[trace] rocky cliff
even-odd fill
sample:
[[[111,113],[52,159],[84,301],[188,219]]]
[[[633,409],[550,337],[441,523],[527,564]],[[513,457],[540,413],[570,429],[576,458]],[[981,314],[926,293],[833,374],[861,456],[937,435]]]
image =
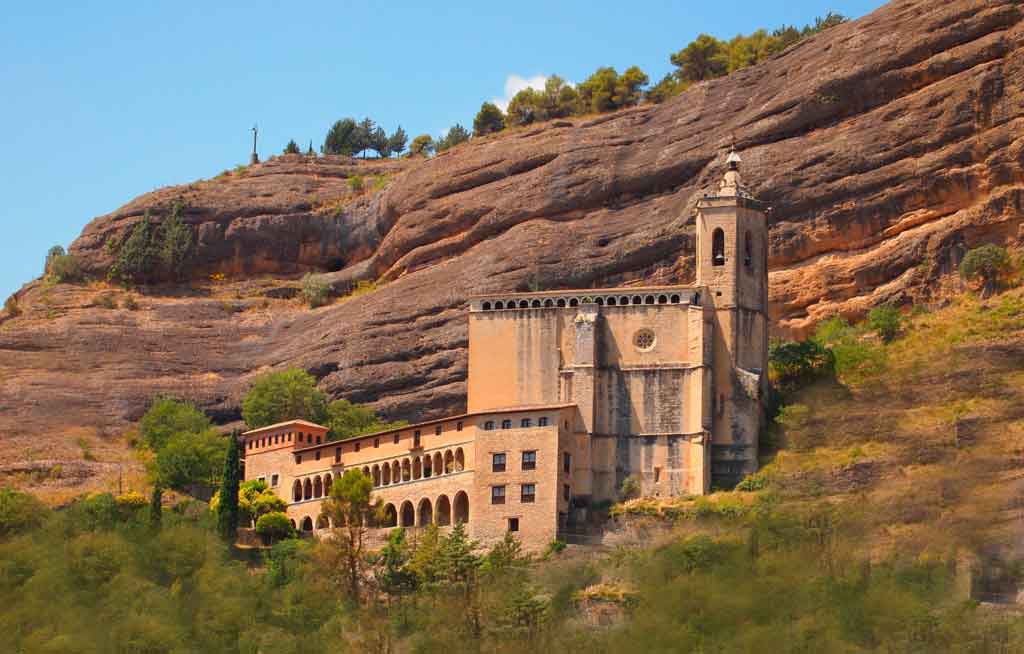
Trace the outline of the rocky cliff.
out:
[[[764,64],[697,86],[668,102],[595,118],[563,120],[473,141],[427,161],[370,164],[287,156],[220,178],[150,193],[89,224],[71,249],[96,273],[110,265],[108,240],[118,238],[148,211],[157,219],[178,199],[200,239],[192,289],[145,289],[138,312],[91,307],[95,288],[30,285],[19,294],[25,314],[2,325],[0,351],[0,431],[25,444],[20,460],[43,457],[44,443],[72,425],[119,426],[138,417],[153,394],[168,392],[193,398],[224,421],[236,418],[239,398],[256,371],[294,365],[312,370],[330,394],[373,404],[393,418],[425,417],[462,407],[466,369],[465,296],[504,289],[579,287],[636,282],[665,283],[692,280],[693,208],[698,195],[717,181],[728,144],[735,138],[752,190],[771,204],[771,300],[778,331],[800,332],[824,316],[839,312],[854,315],[881,301],[933,300],[966,250],[982,242],[1022,243],[1024,216],[1024,8],[1017,0],[904,0],[805,40]],[[300,272],[328,271],[340,290],[359,280],[376,281],[375,290],[311,312],[286,299]],[[355,174],[378,177],[384,188],[353,197],[346,179]],[[206,282],[217,271],[228,276],[225,285]]]

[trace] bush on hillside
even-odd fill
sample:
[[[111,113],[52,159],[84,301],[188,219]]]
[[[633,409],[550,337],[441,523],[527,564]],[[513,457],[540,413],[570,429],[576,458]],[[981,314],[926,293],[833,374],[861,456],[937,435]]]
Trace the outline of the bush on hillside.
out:
[[[966,254],[959,267],[960,276],[967,281],[980,281],[982,285],[982,297],[987,297],[998,290],[1005,277],[1011,271],[1011,264],[1009,256],[1005,248],[989,244],[971,250]]]
[[[421,134],[413,139],[409,149],[410,156],[421,156],[425,157],[430,156],[434,150],[434,143],[432,137],[426,134]]]
[[[253,429],[292,419],[305,419],[322,425],[327,419],[327,396],[316,387],[316,379],[303,369],[293,368],[287,370],[268,373],[257,378],[242,404],[242,416],[249,428]]]
[[[199,433],[182,432],[174,434],[156,453],[155,468],[160,486],[186,492],[193,485],[214,486],[218,480],[223,469],[228,445],[228,441],[213,428]]]
[[[873,308],[868,315],[868,327],[873,331],[886,343],[893,341],[899,333],[902,327],[903,318],[901,312],[894,305],[886,304],[881,306]]]
[[[435,147],[437,152],[441,152],[469,140],[470,136],[469,132],[463,127],[457,123],[448,130],[445,136],[438,140]]]
[[[884,369],[886,362],[886,349],[877,343],[864,339],[864,327],[852,325],[839,315],[819,323],[812,340],[831,351],[834,358],[836,375],[843,381],[855,383],[875,375]]]
[[[325,305],[329,302],[331,295],[331,287],[326,278],[322,275],[310,273],[303,277],[302,282],[302,291],[303,297],[307,304],[312,308],[317,308]],[[350,186],[352,180],[359,179],[361,184],[361,178],[355,177],[350,179]]]
[[[830,349],[813,340],[800,341],[774,342],[769,347],[769,373],[773,382],[784,387],[793,386],[807,382],[819,377],[833,374],[835,365],[835,358]]]
[[[36,528],[43,522],[48,513],[46,506],[32,495],[11,489],[0,488],[0,539]]]
[[[163,222],[153,224],[148,211],[125,239],[119,243],[109,240],[108,245],[114,256],[114,262],[108,273],[108,279],[130,283],[147,283],[165,279],[180,281],[197,251],[193,229],[182,220],[185,204],[176,200]]]
[[[282,154],[301,154],[300,148],[294,140],[290,140],[285,147]]]
[[[140,421],[140,428],[142,439],[147,446],[154,451],[158,450],[169,441],[172,436],[179,433],[201,433],[213,427],[212,423],[208,417],[193,404],[168,398],[158,398],[151,405]]]
[[[261,516],[256,522],[255,532],[270,541],[273,542],[292,537],[294,533],[290,520],[284,512],[272,512]]]
[[[330,428],[328,435],[328,440],[337,440],[360,434],[365,434],[406,426],[407,421],[386,422],[381,419],[376,412],[368,407],[354,404],[344,399],[332,401],[328,406],[327,411],[328,416],[326,425]]]
[[[492,133],[499,132],[505,128],[505,119],[503,114],[499,108],[494,104],[489,102],[484,102],[474,119],[473,127],[474,135],[479,137]]]

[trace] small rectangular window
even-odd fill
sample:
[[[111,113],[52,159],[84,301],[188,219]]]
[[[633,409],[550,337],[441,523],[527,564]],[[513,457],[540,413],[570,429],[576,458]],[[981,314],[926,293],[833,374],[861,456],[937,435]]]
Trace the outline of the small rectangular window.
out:
[[[532,426],[532,422],[530,418],[523,418],[521,421],[521,428],[529,428]]]
[[[413,448],[419,448],[421,441],[421,434],[420,430],[415,430],[413,436]]]
[[[463,423],[462,421],[458,421],[456,425],[456,431],[460,431],[460,433],[463,429]]]
[[[293,438],[293,435],[290,431],[288,434],[287,440],[289,443],[292,442]]]
[[[569,474],[567,473],[571,473],[571,455],[566,452],[563,455],[563,472]]]
[[[505,472],[506,468],[506,453],[495,453],[492,457],[492,472]]]
[[[571,493],[570,486],[569,484],[565,484],[564,486],[563,484],[563,496],[566,501],[569,501],[571,497]]]
[[[535,503],[535,484],[523,484],[521,487],[521,503]]]
[[[442,433],[442,425],[437,425],[435,428],[435,435],[441,435]]]
[[[301,464],[302,462],[302,456],[301,454],[297,454],[296,457],[296,464]]]
[[[354,452],[359,452],[360,450],[360,442],[358,441],[357,440],[354,444]]]
[[[316,444],[321,444],[321,438],[322,437],[318,436],[316,438]]]
[[[522,453],[522,470],[534,470],[536,467],[536,451],[526,451]]]
[[[495,425],[494,421],[486,421],[484,424],[484,430],[494,430],[495,426]]]
[[[302,432],[298,432],[298,438],[299,442],[303,442],[304,440],[304,433]]]
[[[377,438],[374,438],[374,448],[379,448],[380,444],[380,440],[378,436]]]
[[[512,421],[510,419],[506,419],[502,421],[501,428],[504,429],[511,429],[512,425]]]
[[[398,444],[400,440],[400,433],[395,433],[393,437],[393,442],[394,444]]]
[[[540,417],[538,420],[538,425],[539,427],[543,427],[548,426],[548,418],[546,417]]]
[[[318,461],[319,461],[321,457],[321,453],[318,449],[315,453],[315,460]]]
[[[342,448],[340,447],[336,447],[335,450],[335,463],[340,463],[341,458],[341,454]]]
[[[259,476],[258,481],[265,483],[266,482],[266,478],[264,477],[260,477]]]
[[[492,486],[491,491],[491,503],[495,505],[501,504],[505,504],[505,486]]]
[[[508,532],[519,532],[519,518],[508,518]]]
[[[277,474],[272,474],[271,479],[271,486],[274,487],[278,486],[279,482],[279,475]]]

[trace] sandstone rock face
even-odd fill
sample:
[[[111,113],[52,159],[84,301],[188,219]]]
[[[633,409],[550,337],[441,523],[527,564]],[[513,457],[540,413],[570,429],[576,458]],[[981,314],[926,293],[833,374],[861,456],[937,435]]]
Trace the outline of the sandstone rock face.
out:
[[[391,418],[418,419],[462,408],[466,373],[466,296],[500,290],[692,281],[694,205],[698,196],[717,182],[731,140],[743,154],[745,181],[771,205],[770,298],[778,332],[800,333],[823,317],[839,312],[855,315],[882,301],[933,300],[965,251],[983,242],[1022,243],[1024,218],[1024,7],[1016,0],[897,0],[866,17],[805,40],[769,62],[693,88],[661,106],[645,106],[594,119],[565,120],[476,140],[427,161],[381,163],[379,171],[350,161],[284,157],[249,168],[247,174],[157,191],[89,224],[72,248],[96,272],[110,264],[105,241],[131,227],[149,209],[158,217],[174,199],[183,199],[201,240],[195,278],[224,271],[245,311],[227,310],[209,289],[175,295],[160,289],[149,290],[138,313],[84,308],[86,290],[51,289],[49,314],[36,307],[0,330],[0,429],[13,435],[92,419],[120,424],[138,417],[154,393],[173,392],[193,398],[224,421],[237,417],[239,399],[256,371],[296,365],[312,370],[331,394],[374,404]],[[359,280],[380,281],[375,291],[313,312],[263,295],[287,297],[287,289],[259,289],[255,275],[288,280],[307,270],[329,271],[339,289]],[[349,199],[346,176],[387,174],[387,189]],[[22,292],[22,305],[37,307],[42,288],[30,287]]]

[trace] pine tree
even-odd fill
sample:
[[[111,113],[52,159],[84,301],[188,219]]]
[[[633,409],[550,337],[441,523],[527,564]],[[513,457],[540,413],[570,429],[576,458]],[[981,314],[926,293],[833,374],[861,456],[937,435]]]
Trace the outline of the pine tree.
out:
[[[406,133],[402,127],[398,126],[394,133],[389,138],[390,151],[392,154],[399,155],[405,150],[407,144],[408,138]]]
[[[239,434],[237,430],[231,434],[222,480],[217,510],[218,516],[218,528],[224,539],[230,542],[234,541],[237,535],[239,508],[239,489],[240,455]]]
[[[351,118],[347,118],[336,121],[333,126],[329,130],[322,148],[323,153],[329,155],[352,155],[356,153],[357,141],[357,134],[359,128],[355,121]]]
[[[149,518],[150,526],[155,530],[160,530],[162,522],[162,488],[158,482],[154,487],[151,497],[149,512]]]
[[[179,201],[174,203],[169,217],[161,224],[159,232],[159,254],[165,269],[170,277],[177,282],[182,278],[185,267],[192,257],[195,251],[195,240],[191,228],[182,221],[183,204]]]
[[[473,127],[475,136],[480,136],[500,131],[505,128],[505,119],[503,114],[499,108],[494,104],[489,102],[484,102],[481,106],[480,110],[474,119]]]
[[[314,150],[312,140],[310,140],[309,146],[306,155],[315,157],[316,155],[316,151]]]
[[[284,149],[283,154],[300,154],[301,152],[298,145],[294,140],[290,140]]]

